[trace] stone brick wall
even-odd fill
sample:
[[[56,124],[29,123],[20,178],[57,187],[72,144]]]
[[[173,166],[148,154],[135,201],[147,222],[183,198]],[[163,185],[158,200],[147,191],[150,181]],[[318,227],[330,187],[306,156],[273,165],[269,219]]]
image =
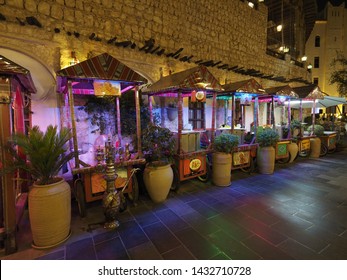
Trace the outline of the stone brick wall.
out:
[[[36,58],[54,72],[62,67],[67,66],[71,60],[71,52],[74,51],[78,60],[82,61],[92,56],[107,52],[141,73],[154,82],[162,75],[193,67],[197,61],[216,63],[215,67],[208,68],[222,83],[250,78],[232,71],[217,68],[225,64],[225,68],[236,66],[258,70],[265,74],[290,78],[301,77],[307,79],[307,72],[301,68],[294,65],[288,60],[280,60],[266,55],[266,43],[267,9],[262,3],[257,10],[249,7],[244,2],[237,0],[177,0],[173,1],[163,0],[63,0],[0,0],[0,13],[7,18],[0,22],[0,46],[18,50]],[[257,79],[266,86],[275,85],[274,81]],[[28,20],[27,17],[34,17],[38,22]]]

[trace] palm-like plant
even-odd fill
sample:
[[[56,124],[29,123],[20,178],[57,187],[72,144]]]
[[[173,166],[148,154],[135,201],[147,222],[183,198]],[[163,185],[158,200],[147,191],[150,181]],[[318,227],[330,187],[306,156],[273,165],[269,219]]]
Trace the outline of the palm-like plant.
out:
[[[9,165],[7,172],[13,171],[17,169],[23,170],[29,173],[39,186],[40,185],[50,184],[57,181],[56,177],[64,165],[73,158],[74,153],[72,152],[67,153],[67,142],[71,139],[72,135],[70,129],[66,128],[62,128],[59,133],[56,126],[49,125],[45,133],[40,130],[39,125],[29,129],[28,134],[18,133],[13,136],[7,148],[8,152],[12,155],[13,160]],[[20,153],[24,154],[26,158],[21,157]],[[17,145],[20,152],[19,154],[16,149]]]

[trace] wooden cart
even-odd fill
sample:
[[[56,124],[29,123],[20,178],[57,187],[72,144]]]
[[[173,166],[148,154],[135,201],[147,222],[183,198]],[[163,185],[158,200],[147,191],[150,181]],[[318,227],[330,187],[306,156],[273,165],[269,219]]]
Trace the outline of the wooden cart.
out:
[[[260,84],[254,79],[240,81],[223,85],[224,92],[222,92],[217,95],[217,100],[224,100],[224,122],[222,125],[224,128],[217,129],[216,133],[231,133],[239,136],[239,146],[234,148],[232,155],[232,165],[231,170],[241,169],[242,171],[250,173],[254,171],[258,145],[255,142],[254,132],[250,131],[255,130],[258,125],[258,97],[264,94],[264,90]],[[253,103],[253,118],[247,122],[246,117],[246,111],[248,106],[250,109]],[[246,123],[249,123],[249,135],[253,135],[252,139],[248,142],[245,141],[245,134],[248,129],[246,127]],[[230,121],[228,121],[228,114],[229,102],[231,102]],[[228,129],[225,128],[227,126],[231,127]]]
[[[173,189],[178,189],[180,182],[191,179],[204,177],[208,171],[206,156],[211,151],[210,147],[200,147],[200,135],[206,131],[206,117],[210,117],[211,122],[210,127],[214,131],[215,123],[215,114],[214,112],[215,106],[212,106],[212,114],[206,114],[205,104],[207,95],[211,95],[215,105],[217,92],[222,91],[222,87],[214,76],[209,72],[205,66],[198,66],[193,68],[166,76],[142,91],[142,93],[148,95],[148,99],[149,107],[152,113],[153,102],[153,98],[157,98],[160,103],[161,109],[161,125],[165,126],[174,131],[177,142],[177,152],[175,156],[174,173],[174,184]],[[164,112],[168,102],[173,101],[177,104],[177,120],[166,119]]]
[[[0,56],[0,147],[4,147],[13,133],[27,133],[28,127],[31,127],[30,100],[30,95],[36,93],[36,89],[31,77],[30,71],[1,55]],[[16,234],[18,225],[27,204],[27,185],[23,183],[26,180],[19,180],[24,177],[29,178],[22,171],[15,174],[11,173],[0,176],[0,223],[3,229],[2,235],[6,254],[10,254],[15,252],[17,247]],[[0,169],[9,167],[7,165],[11,159],[11,155],[5,152],[5,149],[0,149]]]
[[[58,88],[60,92],[65,94],[69,106],[67,112],[69,116],[68,124],[71,125],[73,134],[73,144],[72,148],[75,153],[74,161],[71,165],[71,170],[73,177],[73,188],[78,203],[81,217],[86,215],[86,203],[101,199],[105,190],[106,183],[103,177],[101,165],[104,164],[104,157],[99,158],[99,162],[95,161],[98,157],[96,149],[92,154],[83,155],[79,155],[75,112],[74,105],[74,95],[79,94],[104,96],[115,96],[116,102],[115,102],[117,117],[117,134],[120,147],[125,147],[122,141],[119,98],[123,94],[129,90],[134,90],[135,94],[136,118],[137,148],[137,152],[128,155],[122,159],[118,157],[115,162],[116,171],[118,177],[115,183],[116,188],[122,188],[123,192],[127,194],[132,201],[136,202],[138,198],[138,185],[136,180],[136,176],[131,176],[133,171],[136,166],[145,164],[145,160],[142,156],[141,141],[140,108],[138,86],[147,82],[145,78],[121,62],[106,53],[105,53],[74,65],[57,71],[58,81]],[[124,182],[128,182],[126,188],[123,188]]]
[[[323,156],[327,154],[328,153],[332,153],[336,151],[337,133],[336,131],[324,131],[324,135],[320,136],[319,137],[321,141],[321,155]]]

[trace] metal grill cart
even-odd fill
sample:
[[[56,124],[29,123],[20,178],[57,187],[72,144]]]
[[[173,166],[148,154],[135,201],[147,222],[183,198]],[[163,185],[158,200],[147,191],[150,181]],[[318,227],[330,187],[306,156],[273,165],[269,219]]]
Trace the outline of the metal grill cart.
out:
[[[74,96],[81,95],[88,96],[93,95],[102,98],[105,96],[115,96],[115,102],[117,118],[117,132],[118,142],[114,144],[119,152],[115,158],[116,172],[118,176],[115,182],[116,188],[121,189],[132,201],[136,202],[138,198],[138,185],[136,176],[132,176],[133,172],[134,166],[145,164],[145,160],[142,156],[141,145],[141,139],[140,108],[138,86],[147,82],[145,78],[121,62],[106,53],[100,55],[66,68],[62,69],[57,72],[58,80],[58,91],[64,94],[65,106],[69,105],[66,111],[67,121],[72,128],[73,136],[73,146],[72,148],[75,153],[75,159],[70,165],[73,176],[73,187],[78,203],[81,217],[86,214],[86,202],[102,199],[106,187],[106,183],[100,171],[104,165],[105,156],[103,143],[97,145],[91,152],[83,154],[79,154],[79,142],[85,139],[78,139],[77,134]],[[137,144],[137,152],[131,153],[129,149],[129,144],[122,143],[121,125],[120,116],[120,103],[119,98],[129,90],[135,90],[136,122]]]
[[[268,113],[268,121],[278,132],[280,136],[280,140],[276,143],[275,152],[276,152],[275,157],[276,161],[280,163],[287,163],[292,160],[296,157],[297,153],[295,152],[297,149],[291,147],[293,143],[291,137],[292,139],[291,130],[291,110],[290,103],[291,99],[298,99],[299,97],[297,93],[288,85],[283,86],[268,88],[265,91],[271,98],[268,103],[269,108]],[[275,103],[277,106],[281,106],[281,112],[279,116],[281,121],[279,125],[276,125]],[[287,118],[285,115],[285,101],[287,104]],[[283,124],[285,119],[287,119],[287,123]],[[291,154],[290,151],[294,151]]]
[[[239,136],[239,146],[235,148],[232,154],[232,170],[240,169],[246,172],[252,172],[254,169],[254,161],[256,157],[258,144],[255,143],[254,133],[258,124],[258,115],[259,109],[258,98],[266,93],[262,87],[254,78],[250,79],[223,85],[224,92],[217,96],[217,100],[224,100],[224,111],[222,124],[218,126],[216,133],[217,135],[221,133],[231,133]],[[230,116],[228,116],[228,110],[231,106]]]
[[[324,99],[324,94],[317,85],[312,84],[306,86],[298,87],[294,87],[293,90],[298,94],[300,99],[295,105],[291,103],[291,108],[299,108],[299,121],[303,124],[303,107],[307,107],[302,104],[310,104],[308,108],[312,108],[312,131],[314,131],[315,119],[316,100],[320,99]],[[311,143],[316,136],[312,133],[311,135],[305,134],[300,133],[296,139],[299,150],[298,155],[304,157],[310,156],[311,148]]]
[[[0,55],[0,147],[3,147],[14,133],[27,133],[28,127],[31,127],[30,100],[30,95],[37,92],[33,82],[29,71],[23,67]],[[10,254],[16,251],[17,246],[15,237],[18,224],[25,208],[27,199],[26,185],[19,179],[27,176],[25,174],[17,173],[15,174],[6,174],[0,177],[0,227],[5,230],[1,232],[1,239],[5,240],[4,245],[6,254]],[[7,162],[11,159],[10,155],[6,153],[4,149],[0,149],[0,169],[7,168]]]
[[[174,189],[179,187],[179,182],[206,175],[207,170],[206,161],[206,155],[211,151],[210,147],[200,147],[200,138],[206,131],[206,126],[209,122],[212,130],[214,130],[215,124],[215,104],[218,91],[223,89],[215,77],[209,72],[205,66],[198,66],[193,68],[166,76],[142,91],[142,93],[148,95],[149,105],[150,110],[152,111],[154,97],[160,102],[161,114],[161,125],[168,128],[173,131],[177,140],[177,153],[175,156],[174,172],[175,176],[174,180],[175,184]],[[170,102],[176,104],[177,109],[177,117],[170,120],[169,116],[164,115],[169,111],[164,107],[169,105]],[[206,95],[212,95],[212,112],[207,113],[205,107]]]

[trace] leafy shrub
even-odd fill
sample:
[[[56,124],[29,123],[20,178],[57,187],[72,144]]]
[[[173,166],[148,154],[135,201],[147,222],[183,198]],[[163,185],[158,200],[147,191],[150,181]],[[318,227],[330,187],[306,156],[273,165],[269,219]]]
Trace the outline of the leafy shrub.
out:
[[[237,147],[239,143],[239,138],[237,135],[229,134],[219,134],[215,139],[213,146],[214,150],[218,152],[227,153],[231,153],[234,147]]]
[[[325,135],[324,134],[324,130],[325,130],[323,126],[318,124],[315,124],[314,127],[314,135],[319,136]],[[312,125],[310,126],[309,126],[307,130],[308,130],[309,133],[312,133],[312,127],[313,129]]]
[[[257,132],[256,138],[256,142],[260,144],[258,145],[262,147],[267,147],[274,146],[277,142],[279,140],[279,136],[277,132],[274,130],[270,128],[268,128],[258,127]]]

